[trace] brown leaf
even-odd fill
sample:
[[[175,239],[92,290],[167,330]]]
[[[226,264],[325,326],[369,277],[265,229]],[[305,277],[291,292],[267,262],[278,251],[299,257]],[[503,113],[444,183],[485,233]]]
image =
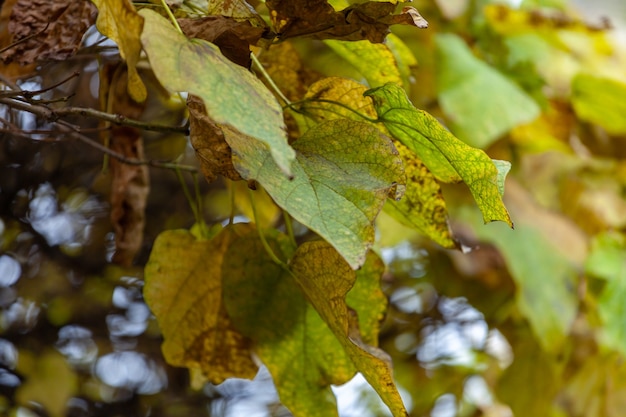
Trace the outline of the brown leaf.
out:
[[[149,187],[149,175],[147,166],[143,165],[138,166],[126,164],[115,159],[111,159],[110,168],[112,177],[111,188],[111,211],[110,216],[115,235],[116,250],[113,257],[114,262],[124,265],[130,265],[142,245],[145,220],[145,211]],[[107,94],[111,101],[109,105],[112,113],[121,115],[134,119],[140,119],[145,106],[134,101],[127,93],[127,68],[118,66],[102,72],[107,79],[100,82],[109,80],[112,91]],[[144,159],[143,139],[141,130],[124,126],[113,126],[110,131],[110,149],[130,159]]]
[[[244,0],[209,0],[206,9],[207,15],[230,17],[238,21],[247,21],[256,27],[268,27],[261,16],[257,13],[255,9]]]
[[[190,116],[190,139],[193,146],[200,161],[202,171],[208,182],[214,181],[219,174],[234,181],[243,180],[235,169],[232,163],[232,153],[231,149],[224,139],[224,135],[221,129],[207,114],[203,100],[196,96],[189,95],[187,102]]]
[[[208,16],[203,18],[193,19],[179,19],[178,22],[185,35],[191,38],[200,38],[215,44],[219,47],[222,54],[232,61],[244,67],[249,68],[251,64],[250,51],[250,45],[255,45],[259,40],[265,31],[264,28],[252,26],[248,21],[239,22],[234,19],[222,16]]]
[[[270,17],[275,31],[281,39],[293,37],[307,37],[317,39],[333,39],[350,41],[363,40],[368,40],[374,43],[382,43],[389,32],[389,27],[394,24],[402,24],[415,26],[419,28],[425,28],[429,25],[413,7],[405,7],[399,15],[394,14],[396,3],[372,1],[353,5],[341,11],[337,11],[325,0],[269,0],[265,3],[270,10]]]
[[[10,42],[15,43],[30,36],[34,37],[19,43],[0,54],[0,58],[6,62],[14,61],[23,64],[29,64],[34,62],[48,59],[55,60],[63,60],[75,54],[81,43],[84,32],[95,22],[97,11],[95,6],[89,0],[18,0],[13,7],[8,29],[12,37]]]

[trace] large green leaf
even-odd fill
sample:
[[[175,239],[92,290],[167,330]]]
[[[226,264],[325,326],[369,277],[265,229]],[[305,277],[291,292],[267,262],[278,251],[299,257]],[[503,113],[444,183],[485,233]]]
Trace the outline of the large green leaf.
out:
[[[586,273],[607,281],[598,300],[598,310],[603,323],[601,339],[604,345],[626,354],[626,305],[624,301],[626,297],[626,236],[616,232],[607,232],[597,236],[593,241],[590,254],[585,265]]]
[[[536,118],[540,112],[539,106],[519,87],[487,64],[475,57],[460,37],[452,34],[441,34],[436,36],[438,70],[437,77],[439,103],[451,124],[451,129],[460,139],[475,147],[484,148],[517,125],[529,122]]]
[[[449,227],[446,205],[441,192],[441,187],[432,174],[416,156],[413,152],[399,142],[394,140],[394,145],[398,151],[403,161],[407,180],[403,196],[400,200],[392,199],[388,200],[384,208],[390,214],[403,224],[419,231],[444,247],[451,248],[455,246]],[[370,98],[362,96],[367,91],[363,85],[351,80],[335,77],[327,77],[311,85],[305,96],[309,100],[301,104],[300,111],[306,116],[299,118],[305,126],[310,126],[316,122],[341,118],[347,118],[357,120],[362,120],[361,116],[341,105],[346,106],[373,120],[376,116],[376,111]]]
[[[519,310],[528,321],[543,349],[553,353],[561,350],[569,334],[577,312],[579,300],[576,291],[577,284],[586,250],[577,248],[584,245],[584,237],[580,230],[564,219],[537,205],[529,194],[515,182],[510,181],[507,201],[516,219],[516,230],[511,230],[500,223],[484,227],[476,210],[471,210],[467,207],[458,213],[458,217],[473,226],[474,233],[482,240],[494,244],[502,255],[517,288],[515,298]]]
[[[202,98],[206,107],[208,115],[217,123],[230,126],[243,134],[256,138],[267,145],[272,156],[283,173],[291,175],[291,164],[296,154],[287,142],[282,110],[279,104],[266,87],[249,71],[233,63],[223,56],[216,46],[200,39],[188,39],[177,31],[167,20],[155,12],[148,9],[142,9],[139,14],[144,17],[145,21],[141,40],[155,74],[161,83],[168,89],[175,92],[189,92]]]
[[[266,252],[257,234],[244,236],[233,242],[226,254],[223,267],[224,287],[224,299],[228,313],[236,327],[246,336],[254,341],[254,349],[271,374],[282,403],[297,417],[328,417],[337,416],[336,401],[329,385],[346,383],[357,371],[337,339],[307,300],[289,272],[273,262]],[[279,258],[288,259],[295,249],[279,236],[267,236],[267,240],[273,251]],[[344,274],[338,278],[347,281],[351,287],[356,274],[344,263],[341,270]]]
[[[603,127],[608,132],[612,134],[618,135],[626,133],[626,102],[624,98],[626,95],[626,83],[606,78],[585,74],[580,74],[572,80],[572,103],[577,114],[580,118]]]
[[[482,150],[473,148],[456,138],[433,117],[424,111],[416,109],[411,103],[402,88],[394,84],[387,85],[370,90],[365,94],[373,98],[378,116],[392,135],[415,153],[438,180],[445,182],[464,181],[468,186],[482,213],[485,222],[502,220],[512,226],[512,222],[502,200],[504,176],[508,163],[500,162],[496,165]]]
[[[357,322],[345,302],[346,294],[355,283],[349,267],[331,246],[323,241],[307,242],[299,247],[290,264],[295,278],[303,292],[336,337],[356,367],[376,391],[391,411],[394,417],[408,416],[393,379],[391,358],[383,351],[365,343],[361,338]],[[359,313],[372,307],[367,303],[351,306]],[[354,300],[355,294],[349,299]]]
[[[250,138],[227,134],[226,139],[233,150],[233,163],[244,178],[258,181],[279,205],[290,213],[294,218],[319,234],[336,248],[355,270],[365,262],[365,254],[374,242],[374,221],[389,193],[394,191],[397,184],[404,182],[402,162],[390,140],[370,124],[347,120],[332,120],[316,126],[308,131],[293,144],[298,154],[293,167],[293,180],[287,182],[279,173],[279,169],[269,156],[269,152]]]
[[[233,240],[253,229],[246,225],[238,224],[224,229],[213,240],[199,240],[186,230],[165,231],[157,237],[145,270],[145,283],[144,294],[146,301],[155,315],[164,338],[162,349],[166,360],[174,366],[188,367],[192,371],[202,375],[204,379],[218,384],[228,377],[252,378],[258,369],[252,360],[247,340],[233,329],[222,303],[222,278],[221,273],[224,254]]]

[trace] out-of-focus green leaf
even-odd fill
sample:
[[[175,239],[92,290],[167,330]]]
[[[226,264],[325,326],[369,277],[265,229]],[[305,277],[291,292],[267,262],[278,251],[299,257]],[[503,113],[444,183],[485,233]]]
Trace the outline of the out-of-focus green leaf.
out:
[[[279,174],[279,169],[272,161],[267,150],[255,143],[253,139],[234,135],[225,137],[234,150],[233,161],[235,166],[245,179],[258,181],[279,205],[286,210],[297,220],[322,236],[337,249],[353,268],[359,268],[365,260],[366,253],[374,241],[374,221],[389,194],[405,181],[402,162],[390,140],[370,124],[347,120],[331,120],[307,131],[294,145],[298,156],[293,166],[293,181],[286,181]]]
[[[577,114],[580,118],[603,127],[608,132],[612,134],[618,135],[626,133],[626,100],[626,83],[615,80],[595,76],[587,74],[580,74],[573,79],[572,86],[572,103]]]
[[[145,20],[144,29],[141,40],[155,74],[161,83],[168,89],[175,92],[190,92],[202,98],[209,116],[217,123],[231,126],[243,134],[256,138],[268,146],[272,156],[284,174],[291,175],[291,164],[295,157],[295,152],[287,142],[282,110],[279,104],[263,83],[249,71],[233,63],[224,57],[216,46],[205,41],[197,39],[190,40],[180,33],[164,18],[149,9],[141,9],[140,14]]]
[[[578,307],[576,287],[585,254],[578,247],[578,241],[585,238],[580,236],[580,231],[566,221],[533,204],[529,195],[517,183],[511,182],[508,186],[508,196],[507,203],[512,209],[517,223],[514,231],[495,223],[487,227],[481,226],[477,213],[468,209],[461,212],[459,217],[473,226],[473,230],[480,239],[494,244],[501,253],[516,284],[516,303],[521,313],[526,317],[540,344],[548,352],[559,351],[571,329]],[[572,246],[565,246],[567,241]]]
[[[464,181],[468,186],[482,213],[485,222],[496,221],[503,221],[512,226],[512,222],[502,200],[500,192],[503,180],[503,165],[496,166],[492,160],[480,149],[473,148],[457,139],[433,117],[424,111],[416,109],[410,102],[403,89],[397,85],[388,84],[383,87],[376,88],[368,91],[366,95],[372,97],[379,117],[393,136],[414,152],[438,180],[445,182]]]
[[[16,392],[16,401],[23,406],[27,406],[33,403],[40,404],[48,412],[51,417],[61,417],[66,415],[68,402],[72,396],[76,394],[78,387],[78,377],[61,354],[51,349],[47,350],[32,358],[20,357],[20,362],[31,365],[27,368],[18,366],[18,371],[26,377],[24,383],[20,384]],[[28,352],[21,352],[19,356],[27,356]]]
[[[331,246],[323,241],[314,241],[305,243],[299,247],[290,264],[296,280],[306,297],[336,337],[356,368],[376,391],[395,417],[409,416],[393,380],[391,358],[383,351],[365,343],[361,337],[356,318],[347,307],[345,300],[346,294],[354,284],[355,277],[349,267]],[[371,307],[368,303],[357,304],[353,294],[351,306],[359,313]],[[357,292],[362,290],[357,287]]]
[[[242,223],[224,229],[211,240],[199,240],[186,230],[165,231],[157,237],[145,270],[144,298],[155,315],[164,338],[162,349],[166,359],[171,365],[185,367],[196,372],[196,382],[202,379],[218,383],[229,377],[253,378],[258,368],[252,360],[247,340],[234,330],[222,302],[222,265],[224,261],[224,254],[233,240],[253,229]]]
[[[455,247],[449,228],[446,208],[439,184],[432,174],[416,156],[400,142],[394,140],[394,145],[403,160],[407,181],[404,194],[400,200],[390,199],[385,206],[385,210],[402,223],[421,232],[442,246],[450,248]],[[321,99],[340,103],[372,119],[376,117],[376,112],[370,98],[363,96],[366,90],[364,86],[352,80],[334,77],[329,77],[312,84],[304,98],[313,100],[302,103],[300,110],[307,116],[300,119],[308,126],[312,122],[341,118],[347,118],[357,120],[363,119],[352,111],[333,103],[316,101]]]
[[[332,40],[326,40],[325,43],[357,70],[365,79],[371,88],[381,86],[387,83],[394,83],[402,86],[402,77],[395,58],[393,54],[385,44],[375,44],[365,40],[352,42]]]
[[[571,415],[590,417],[619,417],[623,414],[626,391],[626,365],[623,360],[623,356],[607,352],[587,357],[575,375],[567,379],[567,384],[562,393]]]
[[[603,323],[601,341],[606,346],[626,354],[626,305],[624,301],[626,297],[626,236],[616,232],[606,232],[595,237],[592,243],[590,254],[585,265],[586,273],[601,278],[607,281],[606,285],[602,291],[598,300],[598,310]]]
[[[143,102],[147,96],[147,90],[137,71],[137,64],[139,61],[141,50],[141,43],[140,38],[143,28],[144,20],[136,11],[131,1],[127,0],[92,0],[98,9],[98,14],[96,26],[100,32],[111,39],[118,44],[120,54],[127,64],[128,68],[128,92],[133,99],[138,102]]]
[[[451,124],[451,128],[460,139],[475,147],[485,148],[501,136],[516,126],[533,120],[540,114],[539,106],[520,88],[487,64],[474,56],[460,37],[450,34],[441,34],[436,37],[438,72],[437,82],[439,94],[439,103]]]
[[[562,367],[553,355],[542,350],[530,334],[523,333],[517,335],[514,353],[515,360],[504,372],[495,388],[498,398],[511,407],[514,416],[524,415],[533,416],[553,416],[554,398],[558,391],[561,377]]]
[[[254,349],[270,372],[282,402],[296,417],[337,416],[336,400],[330,388],[330,384],[344,384],[355,374],[356,370],[335,336],[307,300],[290,273],[274,262],[266,252],[257,234],[251,234],[234,241],[226,253],[223,269],[224,285],[224,299],[228,313],[236,327],[254,342]],[[267,236],[267,240],[274,253],[281,259],[290,259],[294,250],[283,236]],[[340,281],[345,281],[348,288],[354,283],[355,273],[343,262],[340,272],[344,275],[334,275]],[[241,257],[245,253],[245,262]]]

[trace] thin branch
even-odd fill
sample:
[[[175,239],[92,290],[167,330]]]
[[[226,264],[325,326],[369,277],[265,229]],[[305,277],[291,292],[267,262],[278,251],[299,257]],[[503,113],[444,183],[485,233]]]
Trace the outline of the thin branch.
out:
[[[86,136],[81,132],[80,127],[73,125],[66,121],[59,119],[59,115],[53,110],[45,106],[23,102],[8,98],[0,98],[0,104],[4,104],[15,109],[25,111],[34,114],[52,124],[62,133],[82,142],[123,163],[130,165],[145,165],[153,167],[169,169],[175,169],[197,173],[196,167],[168,162],[149,160],[141,160],[127,157],[114,151],[98,142]],[[23,131],[11,132],[20,136],[25,136]],[[142,122],[133,121],[143,126]],[[91,109],[81,109],[85,111]]]
[[[13,108],[35,114],[48,122],[56,122],[63,116],[72,115],[76,115],[95,118],[113,123],[119,125],[133,127],[144,130],[168,133],[181,133],[186,135],[190,134],[188,126],[170,126],[144,122],[128,118],[122,115],[103,112],[94,109],[75,107],[66,107],[58,109],[54,109],[35,103],[21,101],[14,98],[0,97],[0,104],[4,104]]]
[[[128,117],[118,114],[113,114],[104,112],[89,108],[71,107],[65,107],[60,109],[55,109],[54,113],[59,116],[70,115],[77,115],[86,117],[90,117],[110,122],[115,124],[138,128],[144,130],[168,133],[180,133],[185,135],[189,135],[189,126],[179,126],[163,125],[156,123],[150,123],[128,118]]]
[[[45,32],[48,28],[50,24],[50,21],[48,21],[43,29],[36,33],[30,35],[24,38],[18,40],[0,49],[0,53],[2,53],[20,44],[38,36]]]

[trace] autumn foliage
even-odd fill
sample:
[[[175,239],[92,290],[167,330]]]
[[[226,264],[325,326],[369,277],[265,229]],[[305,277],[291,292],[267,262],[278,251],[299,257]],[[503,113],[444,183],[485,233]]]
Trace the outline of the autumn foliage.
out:
[[[625,134],[623,56],[610,44],[606,22],[594,26],[561,10],[517,9],[477,1],[453,19],[446,7],[424,6],[435,18],[429,24],[416,8],[396,1],[271,0],[251,6],[243,0],[213,1],[132,2],[128,0],[61,1],[7,0],[2,8],[0,103],[12,111],[30,113],[46,124],[47,134],[99,149],[110,172],[110,219],[116,242],[112,261],[130,267],[142,249],[150,187],[158,187],[150,177],[149,167],[176,171],[193,212],[188,229],[160,230],[145,265],[143,295],[158,323],[164,357],[170,365],[187,368],[194,389],[234,378],[254,378],[261,364],[268,368],[282,404],[296,417],[339,415],[332,386],[345,384],[360,372],[395,417],[426,414],[445,393],[459,393],[463,378],[478,374],[493,398],[488,405],[457,403],[464,415],[570,415],[618,415],[615,394],[625,386],[625,370],[613,367],[626,351],[622,297],[626,292],[624,261],[626,257],[623,154],[613,154]],[[443,360],[420,367],[415,358],[446,315],[447,298],[459,297],[474,304],[482,320],[508,342],[514,359],[505,364],[475,357],[469,365]],[[98,108],[79,108],[39,97],[49,89],[22,91],[19,82],[45,70],[45,63],[69,59],[87,49],[98,55]],[[442,265],[433,267],[427,293],[419,294],[397,255],[384,257],[385,251],[405,239],[429,250]],[[198,185],[191,193],[182,175],[197,172],[230,191],[229,217],[207,222]],[[195,160],[181,163],[181,149],[154,160],[145,156],[146,131],[183,134],[195,153]],[[585,379],[595,381],[595,396],[608,378],[615,392],[604,397],[606,414],[592,400],[581,397]],[[404,312],[393,295],[405,288],[421,305]],[[25,136],[34,135],[2,117],[3,133]],[[89,135],[72,117],[98,120],[97,135]],[[145,116],[155,103],[175,121]],[[419,335],[421,347],[399,342],[401,335]],[[593,357],[582,359],[576,345],[582,339]],[[398,385],[410,392],[409,405],[401,398]],[[488,356],[486,341],[474,350]],[[78,75],[64,74],[57,86]],[[418,326],[413,315],[427,317]],[[107,41],[110,50],[96,48]]]

